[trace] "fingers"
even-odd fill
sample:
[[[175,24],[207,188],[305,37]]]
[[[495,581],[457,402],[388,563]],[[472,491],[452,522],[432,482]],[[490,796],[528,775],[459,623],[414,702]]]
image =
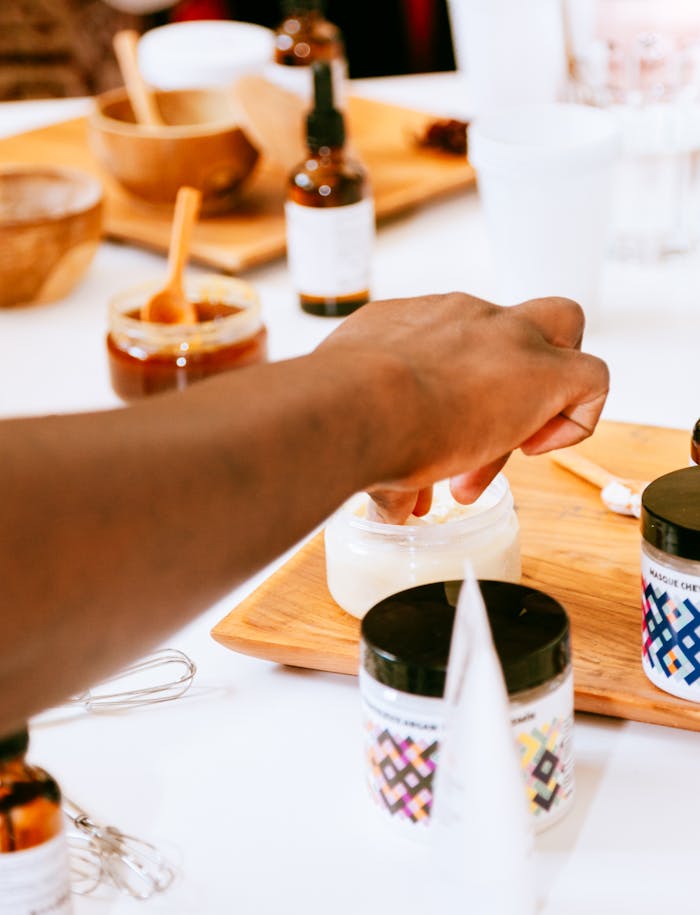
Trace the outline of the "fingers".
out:
[[[420,490],[418,493],[412,513],[417,517],[421,517],[425,515],[429,512],[432,505],[433,490],[431,485]]]
[[[418,491],[407,491],[388,489],[377,489],[369,492],[370,498],[367,509],[367,516],[368,520],[392,524],[403,524],[411,514],[424,514],[429,510],[432,499],[432,487]]]
[[[574,349],[580,349],[585,323],[585,315],[580,305],[570,299],[555,297],[538,299],[533,299],[512,307],[511,311],[519,314],[525,317],[536,326],[545,339],[553,346]]]
[[[450,483],[450,491],[454,499],[461,504],[470,504],[475,501],[503,468],[508,460],[508,454],[485,466],[473,471],[467,472],[451,478]]]
[[[533,455],[570,446],[579,443],[591,435],[594,430],[606,399],[607,391],[587,403],[571,408],[569,414],[565,411],[550,420],[537,432],[520,445],[524,454]]]
[[[561,358],[564,364],[562,374],[566,379],[569,387],[568,402],[556,415],[552,417],[536,432],[520,445],[521,449],[524,453],[532,455],[576,444],[591,435],[596,426],[605,403],[609,387],[609,374],[607,366],[602,360],[587,354],[561,351]]]

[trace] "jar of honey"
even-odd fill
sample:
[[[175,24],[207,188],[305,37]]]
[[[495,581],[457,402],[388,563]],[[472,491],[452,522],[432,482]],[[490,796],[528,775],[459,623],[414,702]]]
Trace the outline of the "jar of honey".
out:
[[[261,316],[259,297],[251,285],[236,278],[204,275],[185,280],[185,295],[194,304],[198,319],[197,324],[147,322],[141,319],[141,308],[149,298],[161,288],[162,283],[152,282],[129,289],[114,297],[109,307],[109,329],[106,342],[113,389],[125,402],[168,390],[182,390],[194,382],[216,374],[267,360],[267,332]]]

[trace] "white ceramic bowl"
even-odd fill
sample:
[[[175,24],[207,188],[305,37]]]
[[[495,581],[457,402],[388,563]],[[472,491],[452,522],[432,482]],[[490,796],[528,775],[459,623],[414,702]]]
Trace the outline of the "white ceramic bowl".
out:
[[[244,75],[261,72],[273,58],[274,36],[271,30],[254,24],[235,21],[203,20],[168,24],[148,31],[139,39],[138,50],[139,66],[146,81],[156,88],[167,89],[203,88],[228,86]]]

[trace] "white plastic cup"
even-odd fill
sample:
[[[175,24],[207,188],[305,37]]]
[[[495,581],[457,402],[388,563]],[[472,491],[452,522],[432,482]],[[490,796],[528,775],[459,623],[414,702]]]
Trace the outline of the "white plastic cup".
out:
[[[561,99],[566,83],[566,60],[561,0],[448,0],[449,15],[455,56],[459,70],[466,75],[470,114],[475,118],[501,108],[524,104],[553,102]]]
[[[274,50],[274,35],[272,31],[259,25],[236,21],[202,20],[173,23],[149,30],[141,36],[138,46],[138,59],[141,72],[147,82],[158,89],[167,90],[199,88],[227,87],[235,83],[238,78],[251,74],[262,74],[272,57]]]
[[[602,265],[609,231],[613,168],[618,148],[618,132],[615,119],[609,112],[581,105],[551,104],[504,110],[478,119],[469,127],[469,157],[477,173],[478,184],[504,304],[512,304],[536,297],[552,295],[573,298],[583,306],[589,319],[596,319]]]

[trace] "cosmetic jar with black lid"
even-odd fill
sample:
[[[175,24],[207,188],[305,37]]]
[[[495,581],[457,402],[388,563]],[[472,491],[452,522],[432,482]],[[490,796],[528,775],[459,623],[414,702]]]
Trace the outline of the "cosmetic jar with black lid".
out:
[[[674,471],[655,480],[647,486],[642,495],[641,525],[642,539],[642,664],[645,674],[656,686],[678,697],[700,702],[700,519],[700,467],[689,467]]]
[[[456,603],[461,582],[446,582],[421,586],[397,593],[375,605],[362,620],[360,683],[365,719],[367,773],[371,796],[395,823],[428,825],[432,803],[432,784],[444,727],[443,695]],[[509,696],[513,732],[518,748],[530,808],[537,830],[552,824],[568,810],[574,794],[572,739],[573,717],[573,684],[568,617],[561,604],[539,590],[507,582],[479,581]]]

